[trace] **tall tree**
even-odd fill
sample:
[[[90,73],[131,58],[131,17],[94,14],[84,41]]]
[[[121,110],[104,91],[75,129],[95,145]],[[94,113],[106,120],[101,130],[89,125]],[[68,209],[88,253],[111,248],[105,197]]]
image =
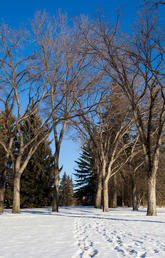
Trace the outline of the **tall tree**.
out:
[[[55,148],[54,159],[54,199],[52,207],[52,211],[58,212],[58,199],[59,177],[59,158],[61,146],[70,116],[71,117],[77,116],[77,111],[76,107],[78,102],[89,88],[98,81],[101,75],[101,72],[90,72],[91,58],[90,59],[80,55],[79,50],[81,42],[79,38],[79,33],[72,28],[72,31],[67,24],[68,22],[65,15],[59,14],[59,17],[49,17],[46,13],[37,15],[33,25],[36,39],[39,51],[39,64],[42,69],[42,78],[44,85],[48,85],[50,94],[46,101],[49,108],[48,112],[52,112],[53,130]],[[63,119],[58,123],[56,123],[58,115]]]
[[[6,153],[11,157],[13,165],[12,165],[14,173],[14,183],[13,213],[20,213],[20,182],[21,176],[25,169],[30,159],[35,152],[41,142],[49,136],[48,124],[49,118],[51,118],[51,114],[45,119],[36,133],[29,141],[25,141],[22,129],[22,122],[26,120],[37,111],[42,101],[46,94],[46,88],[40,82],[40,77],[37,69],[36,59],[37,53],[34,54],[34,47],[30,46],[31,41],[28,41],[26,35],[19,31],[11,30],[8,26],[4,25],[0,27],[0,83],[3,89],[3,93],[0,100],[5,112],[13,115],[14,121],[15,133],[9,135],[10,139],[7,143],[0,138],[0,143],[3,147]],[[19,149],[12,148],[12,152],[10,147],[15,138],[19,145]],[[31,51],[29,55],[29,47]],[[8,133],[10,128],[8,127]]]
[[[112,78],[127,97],[128,102],[131,107],[134,119],[139,135],[145,158],[146,168],[146,172],[148,180],[148,200],[147,215],[156,215],[156,176],[158,169],[160,154],[160,147],[162,143],[165,125],[165,106],[164,83],[164,37],[161,35],[159,23],[153,15],[152,11],[149,11],[142,14],[136,29],[135,36],[127,39],[127,43],[119,34],[117,30],[117,26],[114,28],[104,21],[100,15],[97,21],[97,27],[94,31],[95,36],[94,40],[88,38],[90,53],[96,55],[102,67],[111,80]]]
[[[80,105],[79,108],[81,115],[79,118],[79,123],[76,124],[77,129],[81,134],[84,137],[91,143],[91,147],[93,158],[94,156],[96,166],[98,170],[99,179],[101,179],[97,181],[102,183],[103,191],[103,211],[109,211],[109,203],[108,186],[110,178],[116,174],[126,162],[128,158],[122,159],[122,162],[119,162],[120,156],[123,154],[134,139],[126,142],[124,137],[129,131],[132,126],[132,123],[130,119],[128,119],[128,110],[123,108],[125,105],[124,97],[115,91],[115,85],[111,85],[111,92],[110,96],[106,93],[104,101],[103,101],[97,105],[94,112],[89,114],[83,113],[83,105]],[[101,188],[98,184],[99,193],[101,192]],[[116,104],[120,102],[120,106]],[[99,199],[101,199],[100,194],[99,195]]]

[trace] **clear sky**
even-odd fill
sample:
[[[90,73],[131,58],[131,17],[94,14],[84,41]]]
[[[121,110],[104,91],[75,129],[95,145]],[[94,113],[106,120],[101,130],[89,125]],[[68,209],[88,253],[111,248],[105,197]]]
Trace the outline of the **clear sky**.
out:
[[[123,30],[128,31],[132,23],[135,19],[136,13],[143,1],[139,0],[86,0],[80,1],[82,0],[53,0],[24,0],[0,0],[0,19],[11,26],[17,28],[21,25],[27,23],[29,19],[33,18],[36,11],[41,10],[46,10],[49,14],[53,15],[57,13],[58,9],[61,9],[62,12],[66,12],[70,18],[83,14],[91,16],[94,16],[96,12],[96,8],[102,8],[104,12],[111,20],[115,19],[116,10],[120,10],[121,16],[120,22]],[[71,138],[70,140],[68,135],[66,138],[62,146],[62,150],[60,160],[60,165],[64,166],[63,170],[70,174],[73,172],[75,165],[74,160],[78,159],[79,153],[79,144],[72,143]]]
[[[89,15],[91,16],[96,14],[96,8],[102,8],[107,15],[113,19],[115,16],[115,12],[119,7],[123,14],[122,19],[122,23],[125,27],[129,26],[134,18],[137,8],[140,4],[141,0],[101,0],[103,1],[97,0],[78,0],[80,1],[72,0],[57,0],[27,0],[23,1],[19,0],[1,0],[0,11],[0,17],[7,23],[16,27],[26,22],[28,19],[33,17],[35,12],[39,10],[45,10],[52,14],[57,13],[57,10],[60,9],[64,12],[67,12],[69,17],[73,17],[78,16],[81,14]]]

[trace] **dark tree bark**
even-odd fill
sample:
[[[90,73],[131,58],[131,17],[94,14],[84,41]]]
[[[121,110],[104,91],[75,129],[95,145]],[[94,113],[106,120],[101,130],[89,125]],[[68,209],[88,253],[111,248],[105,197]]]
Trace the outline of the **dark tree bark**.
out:
[[[113,187],[112,202],[112,208],[116,208],[117,206],[117,175],[114,175],[113,180]]]
[[[0,178],[0,213],[1,215],[4,211],[4,201],[5,187],[6,170],[6,168],[4,168],[1,173]]]
[[[59,146],[56,142],[56,149],[54,157],[54,164],[55,162],[54,167],[54,187],[53,196],[52,211],[54,212],[58,212],[59,210],[59,164],[58,166],[59,162]]]
[[[135,175],[132,175],[132,202],[133,210],[136,211],[138,210],[138,204],[137,191],[137,187]]]
[[[95,208],[101,208],[102,196],[102,173],[98,172],[97,175],[98,179],[97,180],[97,189],[95,201]]]

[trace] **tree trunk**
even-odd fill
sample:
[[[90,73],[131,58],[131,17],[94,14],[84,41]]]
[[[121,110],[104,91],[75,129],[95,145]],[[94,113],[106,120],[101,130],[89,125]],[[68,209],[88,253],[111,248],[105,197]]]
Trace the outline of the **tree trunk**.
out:
[[[102,193],[102,176],[100,172],[98,175],[98,178],[97,189],[95,203],[95,208],[101,208]]]
[[[54,189],[53,203],[52,206],[52,212],[58,212],[59,211],[59,207],[58,203],[59,201],[58,186],[56,185],[55,184]]]
[[[52,208],[52,212],[58,212],[59,210],[59,168],[58,164],[59,160],[59,151],[57,150],[56,149],[54,161],[55,162],[54,167],[55,165],[54,172],[54,190],[53,199]]]
[[[6,174],[6,170],[8,158],[8,156],[6,156],[4,160],[4,163],[0,178],[0,213],[1,215],[4,211],[4,200],[5,190]]]
[[[147,186],[148,190],[147,209],[147,216],[157,216],[156,205],[156,177],[158,169],[159,159],[159,148],[156,153],[155,157],[153,161],[153,166],[148,166],[152,169],[148,171]]]
[[[52,212],[58,212],[59,210],[59,179],[56,178],[60,176],[56,173],[58,173],[56,170],[55,174],[54,186],[54,190],[53,201],[52,208]]]
[[[113,177],[113,186],[114,188],[112,198],[112,208],[116,208],[117,206],[117,178],[115,174]]]
[[[12,213],[17,214],[21,213],[20,212],[20,184],[21,174],[17,172],[16,171],[14,178],[14,183],[13,198],[13,204]]]
[[[5,177],[4,179],[3,174],[0,179],[0,213],[1,215],[4,211],[4,200],[5,186]]]
[[[104,180],[103,185],[103,212],[108,212],[109,210],[109,201],[108,186],[108,180]]]
[[[120,187],[122,187],[121,192],[121,196],[122,202],[121,200],[122,204],[122,207],[126,206],[125,205],[124,191],[124,182],[122,182],[122,186]]]
[[[136,211],[138,210],[138,205],[137,194],[137,190],[136,179],[134,175],[132,175],[132,202],[133,210]]]
[[[156,205],[156,174],[153,175],[149,177],[148,178],[147,183],[148,189],[148,193],[147,208],[147,216],[157,216]]]

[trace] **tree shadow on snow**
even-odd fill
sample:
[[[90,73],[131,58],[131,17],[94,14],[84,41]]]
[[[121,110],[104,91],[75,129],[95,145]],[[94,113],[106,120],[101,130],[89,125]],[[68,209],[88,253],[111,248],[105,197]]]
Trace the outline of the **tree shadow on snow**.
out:
[[[165,222],[164,221],[160,221],[145,219],[133,219],[119,218],[105,217],[105,214],[103,214],[103,217],[101,214],[97,214],[95,217],[95,215],[91,216],[87,215],[86,216],[79,213],[74,212],[70,212],[64,213],[66,212],[62,211],[58,213],[52,213],[53,215],[66,217],[77,218],[91,219],[106,220],[113,221],[130,222],[137,222],[152,223],[165,224]],[[109,214],[111,217],[110,211]],[[153,218],[152,216],[151,218]],[[122,217],[122,214],[121,215]]]
[[[91,207],[92,209],[90,212],[90,207],[62,207],[59,212],[52,212],[52,210],[50,206],[49,208],[27,209],[21,209],[21,214],[23,215],[27,214],[36,215],[43,215],[59,217],[79,218],[89,219],[106,220],[112,221],[131,222],[137,222],[165,224],[165,222],[164,221],[156,220],[143,219],[123,218],[121,218],[123,216],[127,216],[127,214],[122,214],[120,215],[121,209],[120,210],[113,210],[113,212],[116,211],[114,212],[118,215],[122,216],[120,218],[116,218],[110,216],[116,216],[113,214],[111,214],[111,210],[108,214],[108,218],[105,213],[102,213],[98,212],[98,209],[92,210],[95,208]],[[5,210],[5,213],[10,214],[11,214],[11,210]],[[146,211],[141,210],[137,212],[136,216],[138,216],[138,213],[142,213]],[[129,216],[134,215],[134,212],[131,212],[133,213],[128,215]],[[87,215],[89,214],[94,214],[92,215]],[[77,212],[77,208],[79,209]],[[149,217],[151,218],[153,219],[153,217]],[[92,213],[95,212],[95,214]],[[72,209],[73,211],[70,210]]]

